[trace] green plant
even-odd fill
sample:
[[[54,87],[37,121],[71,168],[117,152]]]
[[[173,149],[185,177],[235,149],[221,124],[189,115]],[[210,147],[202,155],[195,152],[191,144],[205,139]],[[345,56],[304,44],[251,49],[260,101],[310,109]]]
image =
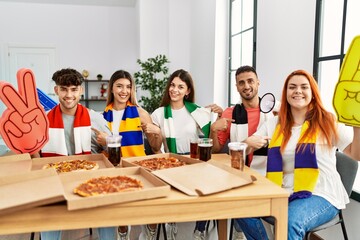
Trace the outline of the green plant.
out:
[[[141,96],[139,102],[142,107],[150,113],[152,113],[155,109],[159,107],[163,94],[166,84],[168,77],[168,70],[167,63],[170,63],[165,55],[159,55],[154,58],[149,58],[145,61],[141,61],[139,58],[137,61],[141,68],[138,72],[134,73],[135,82],[138,88],[147,92],[149,94],[146,96]]]
[[[102,80],[103,76],[100,74],[98,74],[97,77],[98,80]]]

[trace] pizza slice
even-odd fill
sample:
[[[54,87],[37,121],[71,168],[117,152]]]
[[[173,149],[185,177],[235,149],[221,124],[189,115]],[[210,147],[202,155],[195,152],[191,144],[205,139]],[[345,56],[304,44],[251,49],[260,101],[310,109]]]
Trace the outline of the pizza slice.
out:
[[[76,159],[76,160],[65,161],[61,161],[52,163],[48,163],[43,166],[43,169],[53,168],[59,173],[71,172],[78,171],[82,171],[95,170],[99,169],[99,164],[93,161],[83,160]]]

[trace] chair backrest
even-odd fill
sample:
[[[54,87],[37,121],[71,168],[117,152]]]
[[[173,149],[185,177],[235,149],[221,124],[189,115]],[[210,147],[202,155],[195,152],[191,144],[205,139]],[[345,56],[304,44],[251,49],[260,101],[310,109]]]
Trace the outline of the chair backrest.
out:
[[[349,196],[350,196],[357,173],[358,167],[358,161],[354,160],[348,156],[343,153],[337,151],[336,154],[336,166],[337,170],[339,173],[343,184]]]

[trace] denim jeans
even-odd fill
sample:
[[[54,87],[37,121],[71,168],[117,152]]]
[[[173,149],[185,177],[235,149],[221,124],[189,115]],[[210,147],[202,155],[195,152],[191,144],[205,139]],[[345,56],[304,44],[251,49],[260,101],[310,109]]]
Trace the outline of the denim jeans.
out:
[[[206,227],[207,221],[196,221],[195,230],[197,230],[201,232],[204,232]]]
[[[326,200],[323,198],[318,196],[312,195],[311,197],[302,199],[298,199],[294,200],[289,203],[288,216],[288,240],[302,240],[307,232],[331,220],[338,214],[339,210],[332,205]],[[241,219],[235,219],[243,231],[247,239],[248,240],[268,240],[268,236],[266,235],[266,231],[262,223],[260,218],[245,218]],[[264,220],[274,225],[274,218],[270,217],[264,218]]]
[[[96,228],[98,229],[99,239],[102,240],[116,240],[117,238],[117,228],[113,227],[104,227],[102,228]],[[61,240],[62,231],[58,230],[60,231],[53,231],[41,232],[41,239],[44,240]]]

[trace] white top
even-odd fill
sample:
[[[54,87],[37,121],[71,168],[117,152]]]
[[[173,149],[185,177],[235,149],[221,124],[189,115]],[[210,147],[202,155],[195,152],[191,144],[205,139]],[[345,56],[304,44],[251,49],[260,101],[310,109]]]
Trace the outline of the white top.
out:
[[[175,132],[176,143],[177,149],[177,153],[190,153],[190,138],[197,138],[201,134],[201,130],[191,115],[184,106],[183,108],[176,110],[172,109],[172,114]],[[164,112],[164,107],[160,107],[153,112],[151,116],[154,124],[160,127],[163,139],[163,143],[165,152],[169,152],[166,142],[165,132],[164,127],[164,119],[165,121]]]
[[[337,148],[342,151],[352,142],[353,136],[353,132],[351,131],[351,127],[348,127],[343,124],[337,123],[339,138],[338,142],[333,144],[333,147],[330,149],[325,146],[318,140],[315,147],[316,155],[319,171],[319,176],[318,181],[313,192],[314,195],[320,196],[326,199],[334,206],[339,209],[343,209],[349,201],[347,193],[343,185],[339,174],[336,169],[336,156],[335,152]],[[293,179],[294,175],[294,166],[295,148],[300,136],[301,126],[292,128],[292,134],[282,156],[283,160],[283,169],[284,173],[283,180],[283,187],[291,193],[293,192],[293,187],[294,183]],[[270,119],[262,125],[254,135],[263,136],[272,136],[275,130],[278,121],[278,117]]]
[[[119,130],[121,122],[124,112],[125,109],[119,110],[114,110],[114,109],[112,110],[113,116],[113,121],[111,127],[112,127],[112,131],[113,135],[117,135],[119,134]]]

